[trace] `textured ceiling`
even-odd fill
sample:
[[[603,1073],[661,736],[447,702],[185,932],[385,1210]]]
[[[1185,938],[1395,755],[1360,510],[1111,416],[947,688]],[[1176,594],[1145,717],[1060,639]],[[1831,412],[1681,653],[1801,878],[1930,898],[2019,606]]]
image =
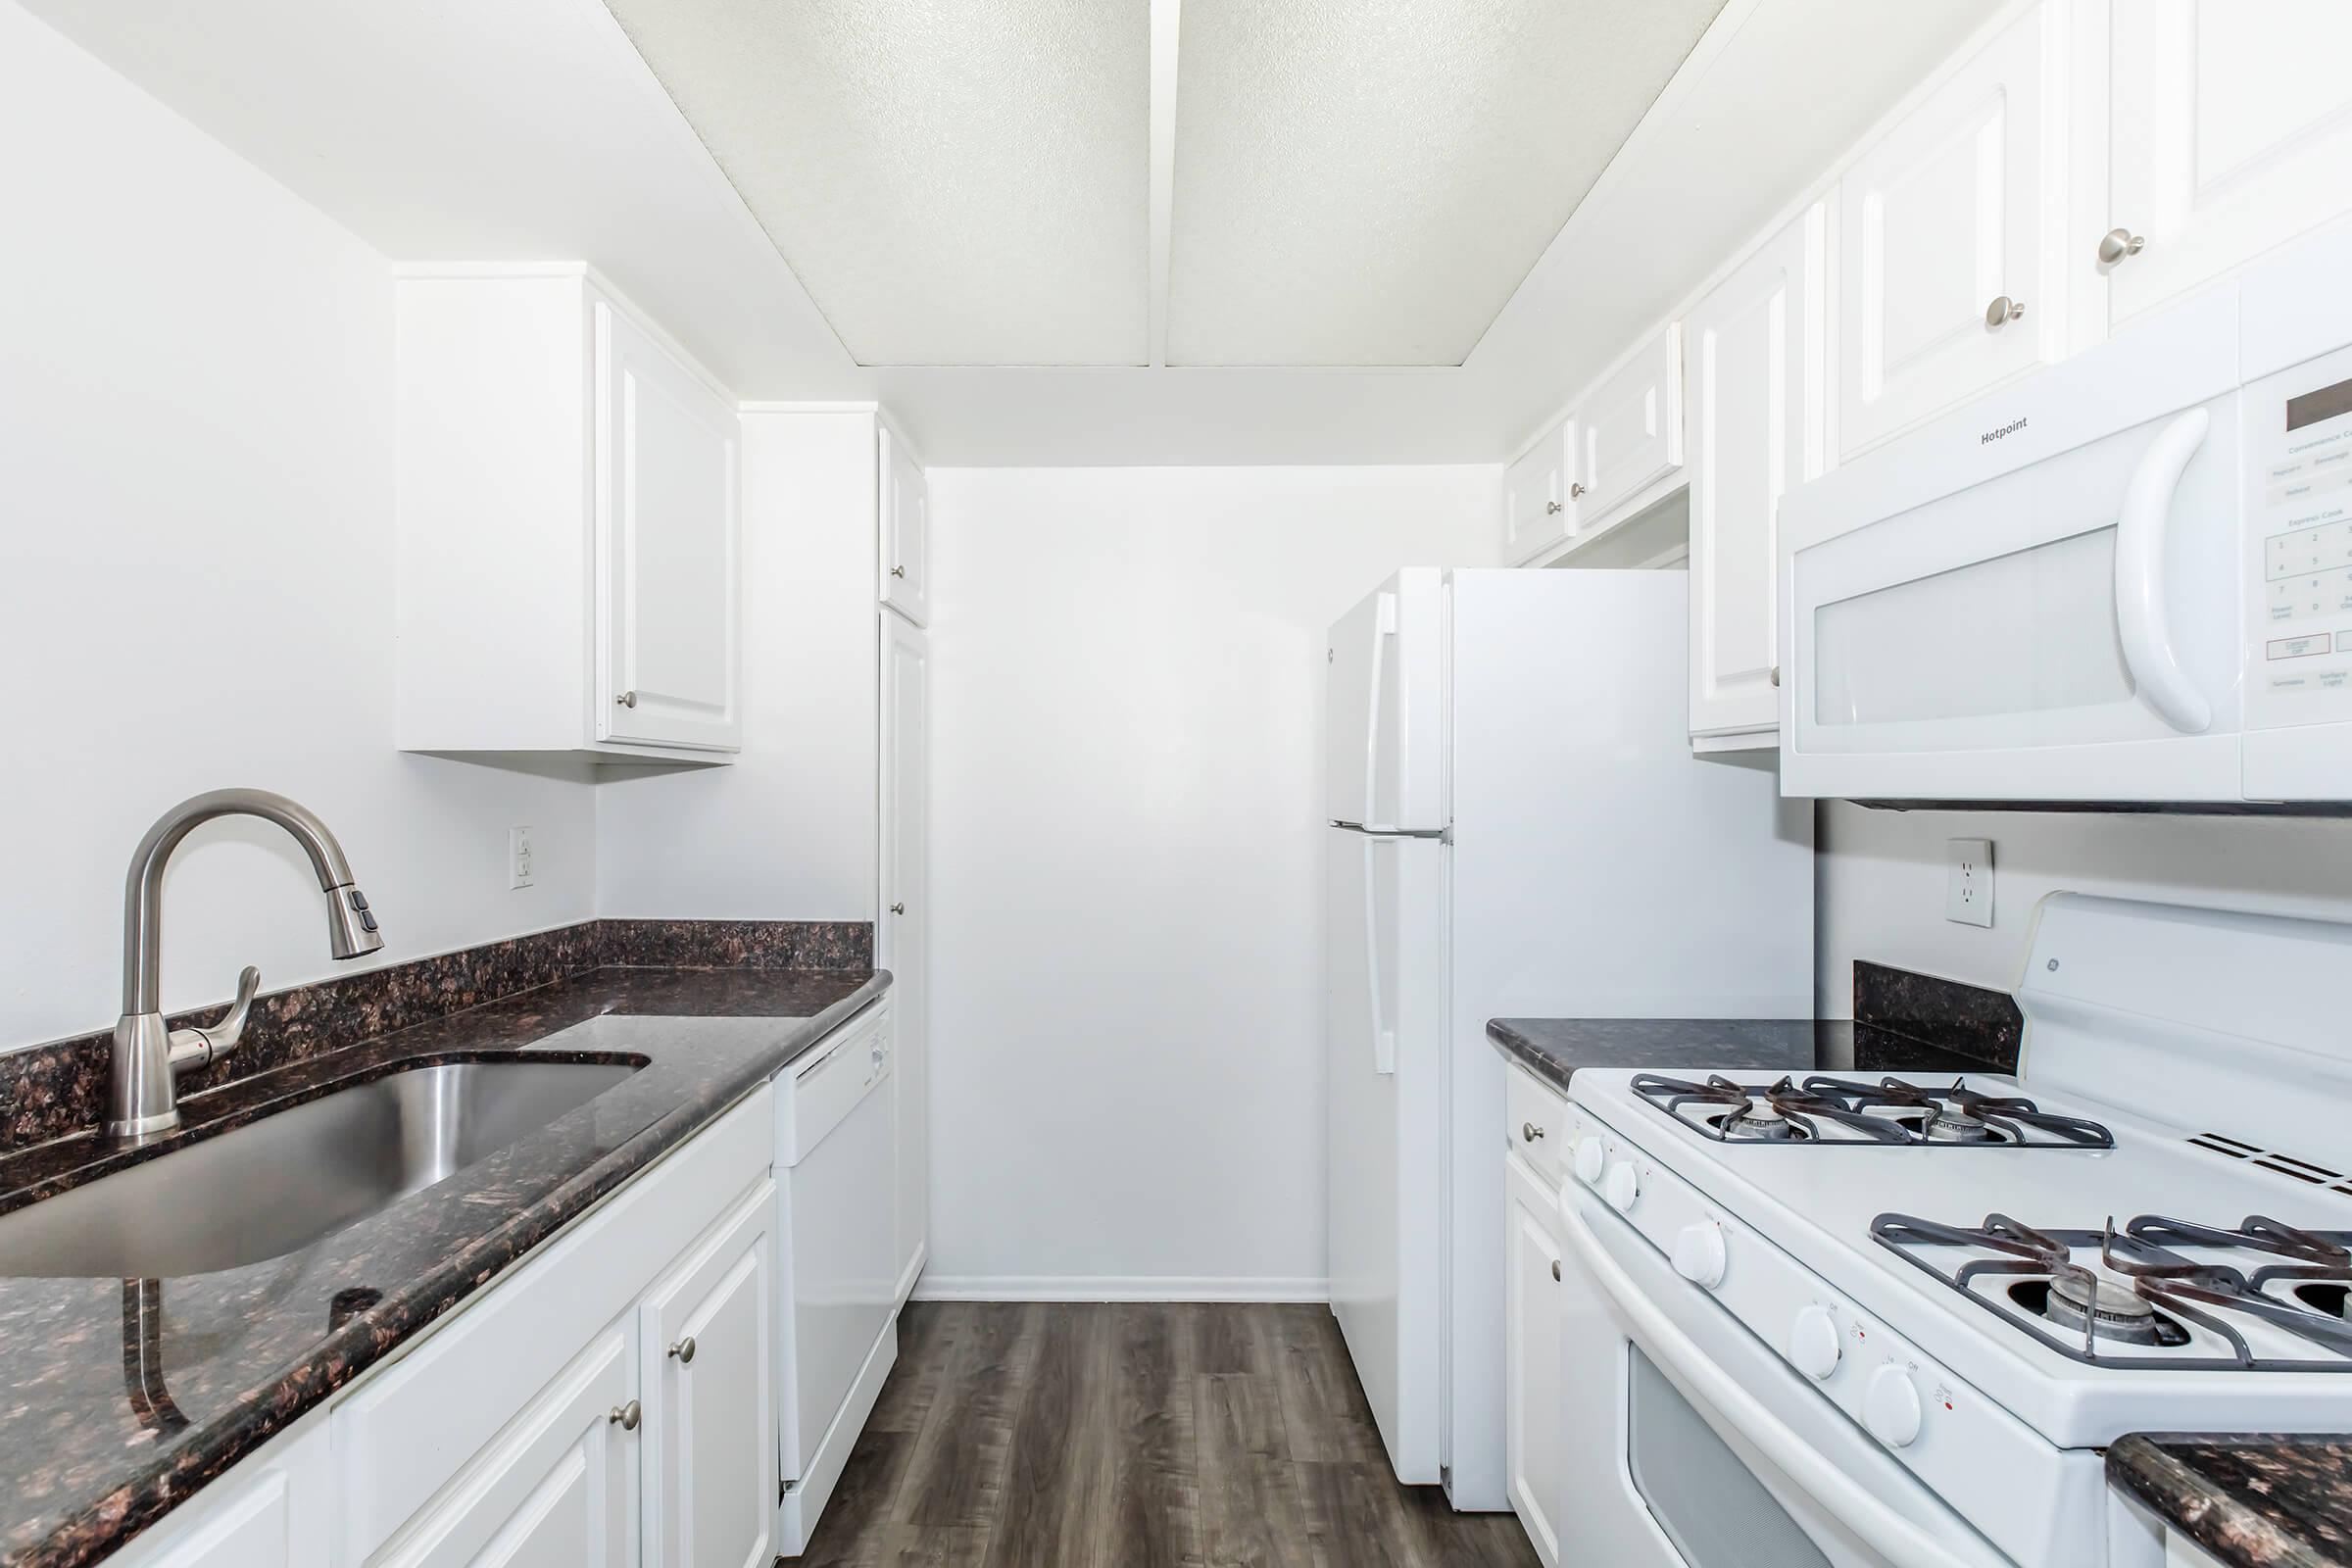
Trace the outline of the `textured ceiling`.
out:
[[[1149,361],[1148,0],[606,0],[609,7],[858,362],[867,365],[1139,365]]]
[[[1176,365],[1418,366],[1461,364],[1719,11],[1721,0],[1184,0],[1167,359]]]

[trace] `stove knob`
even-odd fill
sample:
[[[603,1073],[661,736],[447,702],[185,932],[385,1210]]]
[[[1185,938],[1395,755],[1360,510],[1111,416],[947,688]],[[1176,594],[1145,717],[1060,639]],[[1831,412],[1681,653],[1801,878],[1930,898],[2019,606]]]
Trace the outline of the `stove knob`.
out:
[[[1893,1447],[1905,1447],[1916,1440],[1920,1432],[1925,1408],[1910,1374],[1901,1367],[1889,1364],[1881,1366],[1871,1377],[1865,1391],[1864,1413],[1866,1427],[1879,1439]]]
[[[1791,1329],[1788,1349],[1788,1358],[1798,1369],[1817,1381],[1827,1380],[1837,1369],[1841,1354],[1840,1335],[1835,1319],[1827,1309],[1819,1305],[1811,1305],[1800,1311]]]
[[[1574,1155],[1574,1167],[1576,1175],[1589,1186],[1597,1186],[1601,1178],[1605,1162],[1605,1148],[1599,1137],[1588,1137],[1577,1145]]]
[[[1722,1283],[1727,1267],[1726,1244],[1721,1227],[1712,1221],[1701,1221],[1684,1227],[1678,1235],[1673,1251],[1673,1265],[1682,1277],[1710,1291]]]
[[[1607,1201],[1620,1212],[1630,1211],[1639,1195],[1639,1185],[1636,1171],[1631,1162],[1620,1162],[1607,1170],[1603,1192]]]

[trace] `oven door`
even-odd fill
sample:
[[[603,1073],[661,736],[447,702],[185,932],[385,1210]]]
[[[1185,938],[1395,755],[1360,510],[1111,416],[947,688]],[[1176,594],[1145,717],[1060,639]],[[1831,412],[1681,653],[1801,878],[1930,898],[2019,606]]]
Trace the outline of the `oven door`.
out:
[[[2241,799],[2238,591],[2241,445],[2234,309],[2226,300],[2051,368],[1791,494],[1782,510],[1783,782],[1788,795],[1916,801],[2194,802]]]
[[[1687,1285],[1645,1240],[1572,1180],[1562,1191],[1562,1225],[1567,1247],[1563,1282],[1563,1494],[1559,1561],[1626,1568],[2014,1568],[2013,1563],[1705,1294]]]

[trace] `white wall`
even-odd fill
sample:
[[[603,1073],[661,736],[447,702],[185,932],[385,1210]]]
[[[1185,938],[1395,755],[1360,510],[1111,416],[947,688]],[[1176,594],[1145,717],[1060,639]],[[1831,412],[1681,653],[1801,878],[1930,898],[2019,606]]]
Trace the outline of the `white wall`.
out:
[[[1817,903],[1820,1003],[1826,1017],[1851,1015],[1851,960],[1860,956],[2006,991],[2021,978],[2036,902],[2049,891],[2066,890],[2352,920],[2352,820],[2055,813],[1871,810],[1848,803],[1824,803],[1818,823]],[[1951,923],[1943,918],[1947,840],[1957,837],[1994,840],[1994,925],[1988,929]]]
[[[877,906],[877,779],[876,435],[872,413],[748,411],[743,419],[744,749],[733,765],[711,768],[606,768],[598,793],[598,910],[609,917],[872,920]]]
[[[108,1026],[120,1008],[122,878],[132,848],[155,815],[188,793],[234,783],[275,788],[316,808],[336,832],[384,922],[389,962],[593,915],[594,799],[586,780],[416,757],[391,749],[391,279],[384,259],[6,1],[0,6],[0,627],[11,676],[0,798],[10,829],[0,891],[0,1049]],[[269,990],[349,969],[329,960],[316,883],[290,840],[258,822],[204,828],[178,855],[168,884],[164,1002],[172,1008],[226,997],[239,964],[258,962]],[[512,823],[534,828],[538,885],[508,891],[504,834]]]
[[[1327,625],[1399,564],[1490,563],[1500,471],[1484,467],[934,470],[933,1250],[926,1292],[1317,1296],[1325,1280],[1320,706]]]

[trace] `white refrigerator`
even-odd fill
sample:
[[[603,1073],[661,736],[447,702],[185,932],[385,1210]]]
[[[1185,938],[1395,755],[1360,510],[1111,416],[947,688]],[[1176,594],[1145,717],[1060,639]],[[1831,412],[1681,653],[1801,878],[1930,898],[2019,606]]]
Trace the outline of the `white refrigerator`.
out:
[[[1327,1029],[1330,1290],[1332,1304],[1398,1479],[1445,1486],[1457,1510],[1505,1510],[1503,1061],[1484,1033],[1490,1017],[1811,1017],[1813,1010],[1812,803],[1781,800],[1771,761],[1695,758],[1687,734],[1687,572],[1430,568],[1398,572],[1340,621],[1330,633],[1327,724]]]

